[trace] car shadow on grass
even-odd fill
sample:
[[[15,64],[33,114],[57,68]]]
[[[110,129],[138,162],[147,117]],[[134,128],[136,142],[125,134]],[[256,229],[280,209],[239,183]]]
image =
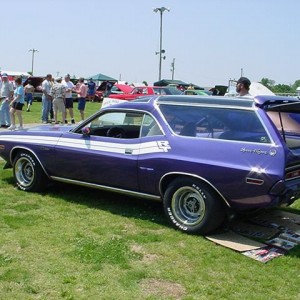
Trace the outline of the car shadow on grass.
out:
[[[150,221],[160,225],[170,227],[163,210],[162,202],[158,201],[152,201],[148,199],[133,197],[122,194],[116,193],[95,189],[78,186],[54,182],[48,187],[46,191],[47,194],[54,198],[62,199],[69,202],[77,204],[84,205],[88,207],[111,212],[111,213],[122,216],[132,218]]]

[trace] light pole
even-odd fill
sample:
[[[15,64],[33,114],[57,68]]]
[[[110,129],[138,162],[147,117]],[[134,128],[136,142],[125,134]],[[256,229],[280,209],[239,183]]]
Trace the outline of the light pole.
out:
[[[175,66],[175,58],[173,58],[173,60],[171,64],[172,79],[173,80],[174,80],[174,76]]]
[[[159,8],[155,8],[153,11],[157,13],[158,11],[160,14],[160,51],[157,53],[155,54],[159,54],[159,80],[161,80],[161,72],[162,58],[162,54],[166,53],[164,52],[166,51],[162,49],[162,21],[163,13],[166,11],[170,11],[170,9],[165,7],[161,7]],[[165,59],[165,56],[164,57]]]
[[[33,77],[33,73],[34,61],[34,56],[35,52],[40,52],[38,50],[33,48],[34,49],[30,49],[29,52],[32,52],[32,63],[31,74]]]

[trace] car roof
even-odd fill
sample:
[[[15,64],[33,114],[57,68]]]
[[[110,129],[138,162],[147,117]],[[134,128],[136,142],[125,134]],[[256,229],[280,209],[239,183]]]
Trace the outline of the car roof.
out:
[[[270,106],[275,106],[279,109],[288,103],[299,103],[300,108],[300,100],[294,97],[268,96],[257,96],[252,98],[216,96],[207,96],[197,95],[193,96],[187,95],[152,95],[150,96],[143,96],[131,101],[113,105],[114,108],[129,108],[136,109],[145,108],[151,106],[152,108],[154,104],[161,105],[159,104],[172,105],[184,105],[182,106],[190,105],[192,106],[223,107],[241,109],[254,109],[257,107],[264,109],[269,110]]]
[[[163,96],[158,98],[157,101],[158,104],[163,104],[161,103],[167,104],[188,105],[188,104],[193,105],[199,105],[216,106],[214,105],[223,106],[229,106],[246,107],[251,108],[253,105],[253,99],[248,99],[234,98],[219,96],[214,97],[210,96],[206,96],[196,95],[192,97],[188,95],[166,95],[168,96]]]

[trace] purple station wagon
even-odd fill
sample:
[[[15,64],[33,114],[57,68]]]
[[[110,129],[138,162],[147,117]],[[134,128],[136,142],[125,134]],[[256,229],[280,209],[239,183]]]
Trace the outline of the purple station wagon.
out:
[[[162,200],[166,216],[174,227],[189,233],[206,234],[218,228],[232,213],[290,204],[300,196],[300,101],[296,98],[269,96],[258,96],[252,99],[217,97],[170,95],[171,96],[147,97],[106,107],[75,127],[46,125],[20,131],[0,132],[0,155],[6,161],[5,168],[12,167],[15,180],[19,188],[25,191],[40,191],[51,180],[117,192],[145,198]]]

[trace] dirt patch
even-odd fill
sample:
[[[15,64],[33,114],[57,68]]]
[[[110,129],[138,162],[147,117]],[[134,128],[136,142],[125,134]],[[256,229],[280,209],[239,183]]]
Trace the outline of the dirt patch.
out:
[[[162,298],[166,297],[178,300],[182,299],[185,295],[186,293],[185,288],[181,285],[180,284],[168,281],[152,279],[146,279],[140,282],[140,286],[143,292],[145,297],[152,296]]]
[[[146,253],[142,246],[136,244],[131,246],[131,250],[136,253],[143,255],[142,262],[147,263],[151,263],[156,260],[157,260],[159,256],[155,254]]]

